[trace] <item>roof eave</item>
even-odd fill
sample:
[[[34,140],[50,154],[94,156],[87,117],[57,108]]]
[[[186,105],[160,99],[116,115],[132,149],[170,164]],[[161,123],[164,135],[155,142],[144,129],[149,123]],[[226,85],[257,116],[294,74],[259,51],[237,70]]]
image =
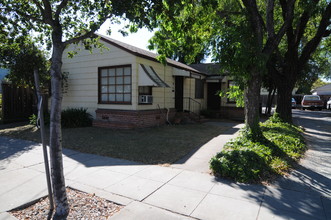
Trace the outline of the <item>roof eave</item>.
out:
[[[118,44],[107,39],[100,35],[96,34],[101,39],[109,44],[110,44],[123,50],[133,55],[146,59],[160,63],[157,59],[140,53],[130,50]],[[192,72],[206,76],[206,74],[198,71],[192,68],[187,68],[167,62],[167,65],[182,69],[188,71]]]

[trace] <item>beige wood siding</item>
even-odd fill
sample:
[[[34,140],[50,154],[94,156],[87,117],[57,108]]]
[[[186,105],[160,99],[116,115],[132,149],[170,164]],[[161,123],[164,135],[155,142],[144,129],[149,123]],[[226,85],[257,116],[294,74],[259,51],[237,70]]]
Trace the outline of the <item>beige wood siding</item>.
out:
[[[169,66],[164,66],[163,64],[153,61],[138,57],[137,58],[137,72],[138,70],[138,66],[141,64],[152,66],[155,71],[162,80],[170,86],[165,88],[161,87],[153,87],[152,89],[153,101],[152,105],[144,105],[140,104],[137,109],[140,110],[156,109],[160,107],[161,109],[166,108],[174,108],[174,96],[175,98],[174,89],[174,79],[172,75],[173,73],[173,67]],[[132,98],[138,101],[138,93],[136,93],[136,96]],[[137,73],[137,79],[138,77],[138,71]],[[135,81],[138,82],[138,79]]]
[[[199,99],[195,98],[195,78],[184,78],[184,98],[189,98],[193,99],[197,102],[200,103],[201,110],[204,109],[206,109],[207,103],[207,97],[206,99],[207,93],[207,87],[205,82],[204,85],[204,97],[203,99]],[[184,101],[185,103],[185,100]]]
[[[62,72],[69,72],[68,79],[68,87],[67,91],[63,96],[63,109],[68,108],[88,108],[88,112],[92,114],[95,118],[95,110],[98,108],[117,109],[130,110],[136,110],[137,102],[135,98],[136,94],[133,92],[137,90],[136,83],[136,57],[129,53],[111,45],[105,43],[104,45],[110,50],[104,49],[93,49],[93,53],[84,49],[79,45],[71,45],[65,52],[63,58],[63,63]],[[130,105],[98,104],[98,68],[101,67],[124,65],[128,64],[132,64],[132,104]],[[78,49],[78,53],[72,58],[67,58],[67,52]]]

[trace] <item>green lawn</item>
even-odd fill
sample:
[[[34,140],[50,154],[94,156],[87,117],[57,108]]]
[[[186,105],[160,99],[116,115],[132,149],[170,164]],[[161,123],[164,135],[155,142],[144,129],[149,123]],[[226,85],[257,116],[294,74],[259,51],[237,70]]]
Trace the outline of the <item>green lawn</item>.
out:
[[[89,153],[141,162],[148,164],[163,164],[172,163],[180,159],[190,152],[208,141],[214,137],[224,132],[229,127],[225,127],[202,124],[188,124],[186,125],[164,126],[146,129],[126,130],[119,130],[91,127],[79,128],[63,129],[63,146],[70,149],[77,150],[81,152]],[[0,135],[16,138],[40,142],[40,133],[33,125],[22,125],[10,128],[3,127],[0,131]]]

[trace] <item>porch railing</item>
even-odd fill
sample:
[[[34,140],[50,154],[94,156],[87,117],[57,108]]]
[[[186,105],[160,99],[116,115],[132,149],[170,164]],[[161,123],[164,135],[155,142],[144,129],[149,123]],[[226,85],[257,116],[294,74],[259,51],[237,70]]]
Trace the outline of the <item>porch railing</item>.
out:
[[[187,111],[195,114],[200,117],[201,107],[201,103],[197,101],[192,98],[188,97],[184,97],[183,100],[183,111]]]

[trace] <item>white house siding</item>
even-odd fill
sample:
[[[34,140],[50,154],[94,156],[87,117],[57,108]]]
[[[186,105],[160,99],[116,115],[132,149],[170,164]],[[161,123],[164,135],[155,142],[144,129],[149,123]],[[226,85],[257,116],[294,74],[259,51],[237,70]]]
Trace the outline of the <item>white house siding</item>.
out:
[[[204,85],[204,98],[202,99],[195,98],[195,78],[184,78],[184,95],[183,93],[184,98],[190,98],[195,100],[196,102],[200,103],[201,110],[207,108],[207,98],[206,100],[207,94],[207,87],[205,82]],[[185,99],[184,100],[185,103]],[[197,111],[196,113],[198,113]]]
[[[158,75],[169,87],[152,87],[153,103],[150,105],[138,105],[137,109],[140,110],[145,110],[163,108],[174,108],[174,79],[172,75],[173,75],[173,67],[169,66],[164,66],[163,64],[153,61],[138,57],[137,58],[137,67],[141,64],[152,66],[155,71]],[[138,100],[138,93],[136,93],[134,98],[132,99]],[[137,75],[138,77],[138,72]]]
[[[137,91],[136,64],[136,57],[130,53],[108,44],[104,44],[110,50],[104,49],[93,49],[93,53],[91,55],[90,51],[84,49],[80,46],[74,45],[71,46],[64,52],[62,72],[69,72],[68,79],[68,87],[67,91],[63,96],[63,109],[68,108],[81,108],[79,107],[87,108],[89,113],[91,113],[94,118],[95,116],[95,110],[98,108],[132,110],[136,109],[137,104],[137,100],[133,91]],[[132,105],[124,105],[98,104],[98,68],[101,67],[124,65],[132,64]],[[74,50],[74,48],[82,48],[73,58],[68,58],[66,52]]]

